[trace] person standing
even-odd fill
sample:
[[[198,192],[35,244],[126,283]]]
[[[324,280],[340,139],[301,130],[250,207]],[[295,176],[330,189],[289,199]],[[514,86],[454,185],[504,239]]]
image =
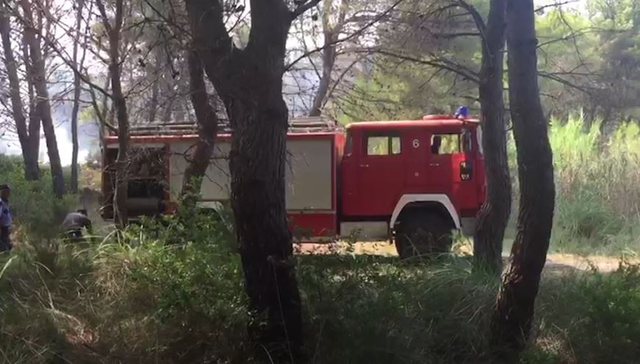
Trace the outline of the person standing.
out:
[[[10,251],[12,248],[10,237],[11,229],[13,222],[13,218],[10,210],[9,203],[10,193],[11,191],[9,186],[3,183],[0,187],[0,252]]]

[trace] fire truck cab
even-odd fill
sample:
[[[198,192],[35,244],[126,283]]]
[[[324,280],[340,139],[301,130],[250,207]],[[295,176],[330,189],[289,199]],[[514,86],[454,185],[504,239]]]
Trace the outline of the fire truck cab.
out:
[[[395,241],[398,252],[401,256],[449,251],[452,243],[451,231],[459,229],[468,234],[472,234],[476,214],[484,201],[485,189],[484,164],[480,148],[478,124],[476,120],[460,119],[446,115],[442,116],[430,116],[414,121],[391,121],[355,123],[348,126],[346,143],[341,163],[341,235],[348,235],[355,229],[374,238],[389,236]]]
[[[370,241],[388,240],[395,243],[400,257],[449,251],[452,243],[452,232],[456,230],[469,234],[473,231],[475,216],[484,200],[485,192],[484,164],[480,140],[480,128],[477,120],[446,115],[425,116],[422,120],[362,122],[354,123],[344,128],[324,119],[291,119],[287,142],[288,150],[286,200],[291,229],[296,242],[328,242],[343,238]],[[165,206],[171,206],[179,195],[190,152],[198,139],[196,126],[192,124],[157,124],[131,127],[128,208],[130,217],[168,213]],[[200,207],[216,208],[229,198],[230,177],[227,163],[232,130],[221,128],[206,177],[202,181]],[[114,180],[113,166],[118,149],[117,136],[108,134],[104,139],[103,218],[111,218]]]

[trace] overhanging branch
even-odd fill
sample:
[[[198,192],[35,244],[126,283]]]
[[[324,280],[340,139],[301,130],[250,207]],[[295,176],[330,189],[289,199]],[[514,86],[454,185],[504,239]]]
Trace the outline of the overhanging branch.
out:
[[[319,4],[320,0],[309,0],[299,5],[292,11],[291,12],[291,18],[292,20],[303,14],[303,13]]]

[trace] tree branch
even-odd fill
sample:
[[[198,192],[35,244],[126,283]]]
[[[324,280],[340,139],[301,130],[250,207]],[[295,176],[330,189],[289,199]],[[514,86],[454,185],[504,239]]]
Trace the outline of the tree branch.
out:
[[[303,13],[319,4],[320,0],[309,0],[299,5],[292,11],[291,12],[291,18],[292,20],[303,14]]]
[[[476,26],[480,32],[483,37],[486,32],[486,25],[482,17],[474,6],[468,3],[464,0],[458,0],[458,5],[470,14],[473,19]]]
[[[291,69],[292,67],[303,59],[308,57],[313,54],[322,51],[328,47],[348,41],[355,38],[360,35],[367,29],[371,27],[377,23],[381,19],[387,15],[401,3],[405,0],[396,0],[392,5],[383,12],[377,16],[372,20],[359,29],[347,36],[336,40],[332,42],[326,43],[321,46],[306,52],[287,65],[285,67],[285,72]]]
[[[479,74],[476,72],[464,66],[443,58],[424,59],[409,55],[402,54],[394,51],[377,48],[363,48],[365,49],[355,50],[352,52],[359,53],[366,52],[379,54],[385,56],[399,59],[419,64],[422,64],[436,68],[445,70],[460,76],[464,79],[479,84]]]

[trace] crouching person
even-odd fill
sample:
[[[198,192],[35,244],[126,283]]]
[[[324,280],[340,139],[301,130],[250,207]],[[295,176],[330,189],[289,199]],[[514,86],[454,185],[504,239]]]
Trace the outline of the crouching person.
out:
[[[86,229],[88,233],[91,233],[91,227],[92,229],[91,221],[87,215],[87,210],[83,209],[80,209],[75,212],[68,213],[65,218],[62,225],[66,236],[70,241],[79,241],[84,240],[83,233],[83,229],[87,228]]]

